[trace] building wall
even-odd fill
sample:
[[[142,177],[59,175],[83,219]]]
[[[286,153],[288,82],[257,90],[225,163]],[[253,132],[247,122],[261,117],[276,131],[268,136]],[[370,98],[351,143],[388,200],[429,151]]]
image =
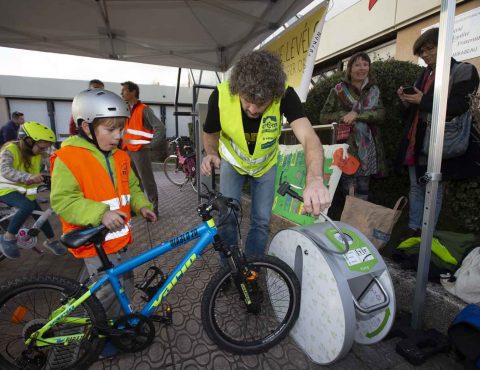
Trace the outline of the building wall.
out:
[[[390,33],[394,33],[396,29],[427,15],[439,10],[439,0],[381,0],[377,2],[370,12],[368,9],[368,0],[361,0],[348,8],[339,14],[327,20],[324,26],[318,49],[316,61],[320,63],[361,45],[366,44]]]
[[[9,119],[9,115],[15,110],[24,113],[26,121],[38,121],[51,127],[51,117],[54,121],[55,125],[54,129],[60,142],[68,137],[71,108],[71,103],[75,95],[87,87],[89,81],[67,80],[10,76],[0,76],[0,126],[6,123]],[[174,115],[175,87],[152,85],[140,85],[140,98],[151,107],[156,116],[161,119],[161,106],[165,107],[166,113],[165,120],[167,137],[176,135],[176,120]],[[192,88],[181,87],[179,93],[179,103],[184,105],[177,109],[182,112],[191,112]],[[188,123],[194,120],[189,116],[178,116],[178,129],[179,135],[189,136]],[[105,88],[119,94],[122,86],[118,83],[113,83],[105,82]],[[212,90],[202,89],[199,94],[198,102],[207,102]],[[47,101],[53,105],[52,117],[49,114]]]
[[[370,12],[368,9],[368,0],[360,0],[342,12],[327,20],[322,33],[316,58],[316,62],[322,70],[333,68],[339,60],[346,61],[353,51],[362,50],[367,51],[373,59],[392,57],[401,60],[409,60],[416,63],[419,59],[412,55],[411,51],[413,42],[420,34],[420,30],[431,25],[439,22],[440,0],[379,0]],[[480,7],[480,0],[457,0],[456,15]],[[474,58],[465,60],[480,67],[480,58]]]
[[[399,60],[405,60],[417,63],[419,58],[413,55],[412,50],[413,42],[421,35],[421,30],[431,25],[438,23],[440,18],[439,14],[435,14],[419,21],[409,26],[398,31],[396,41],[396,53],[395,58]],[[457,5],[456,11],[456,15],[461,14],[467,11],[480,7],[480,0],[476,0]],[[480,57],[465,60],[473,64],[480,70]]]

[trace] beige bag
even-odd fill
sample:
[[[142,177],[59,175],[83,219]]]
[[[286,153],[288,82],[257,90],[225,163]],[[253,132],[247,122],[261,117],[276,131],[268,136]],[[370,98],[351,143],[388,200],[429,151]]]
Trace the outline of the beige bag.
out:
[[[362,232],[372,243],[379,250],[383,248],[389,240],[394,226],[398,220],[404,207],[407,203],[407,199],[404,195],[398,199],[393,209],[392,209],[363,200],[347,194],[345,205],[341,217],[341,221],[353,226]]]

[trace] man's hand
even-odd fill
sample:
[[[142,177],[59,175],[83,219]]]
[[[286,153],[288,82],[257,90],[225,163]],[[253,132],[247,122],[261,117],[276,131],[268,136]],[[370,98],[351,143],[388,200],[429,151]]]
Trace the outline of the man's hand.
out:
[[[358,113],[354,111],[352,111],[348,113],[342,118],[342,121],[346,124],[352,125],[356,120],[358,116]]]
[[[145,207],[144,207],[139,210],[139,211],[144,218],[148,221],[151,222],[155,222],[157,221],[157,217],[155,213],[149,209]]]
[[[202,161],[201,168],[201,174],[205,176],[210,176],[212,171],[212,167],[219,170],[221,161],[219,156],[210,154],[204,157]]]
[[[320,176],[314,179],[309,181],[307,179],[307,184],[303,193],[304,205],[303,213],[307,213],[312,214],[315,216],[319,216],[321,211],[322,211],[329,207],[331,201],[329,192],[323,183],[323,180]]]
[[[125,224],[125,219],[127,218],[127,214],[123,212],[118,210],[113,210],[115,211],[108,211],[103,215],[101,223],[106,226],[109,230],[121,229]]]

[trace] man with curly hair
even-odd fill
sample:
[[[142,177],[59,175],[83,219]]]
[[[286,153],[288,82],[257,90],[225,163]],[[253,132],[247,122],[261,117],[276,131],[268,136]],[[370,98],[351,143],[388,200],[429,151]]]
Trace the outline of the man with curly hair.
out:
[[[286,75],[280,60],[276,55],[266,51],[254,51],[242,57],[234,67],[229,80],[218,85],[209,98],[207,116],[203,131],[203,141],[206,154],[201,165],[202,175],[210,176],[213,168],[220,168],[220,192],[226,196],[240,200],[242,187],[246,179],[250,179],[251,199],[251,222],[245,249],[248,256],[264,253],[268,237],[271,214],[275,191],[276,164],[282,124],[281,116],[285,115],[297,139],[304,147],[307,172],[304,194],[305,212],[317,215],[330,204],[330,195],[323,182],[323,148],[306,115],[299,98],[294,89],[286,85]],[[229,219],[219,229],[219,233],[229,246],[238,244],[234,216],[230,215]]]

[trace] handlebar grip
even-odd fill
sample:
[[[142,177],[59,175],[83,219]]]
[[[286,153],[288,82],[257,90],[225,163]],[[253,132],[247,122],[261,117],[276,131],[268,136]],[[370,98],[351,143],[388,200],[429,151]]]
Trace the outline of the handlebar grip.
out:
[[[221,213],[228,209],[228,199],[230,198],[221,197],[214,199],[214,200],[212,204],[213,208],[214,209]]]

